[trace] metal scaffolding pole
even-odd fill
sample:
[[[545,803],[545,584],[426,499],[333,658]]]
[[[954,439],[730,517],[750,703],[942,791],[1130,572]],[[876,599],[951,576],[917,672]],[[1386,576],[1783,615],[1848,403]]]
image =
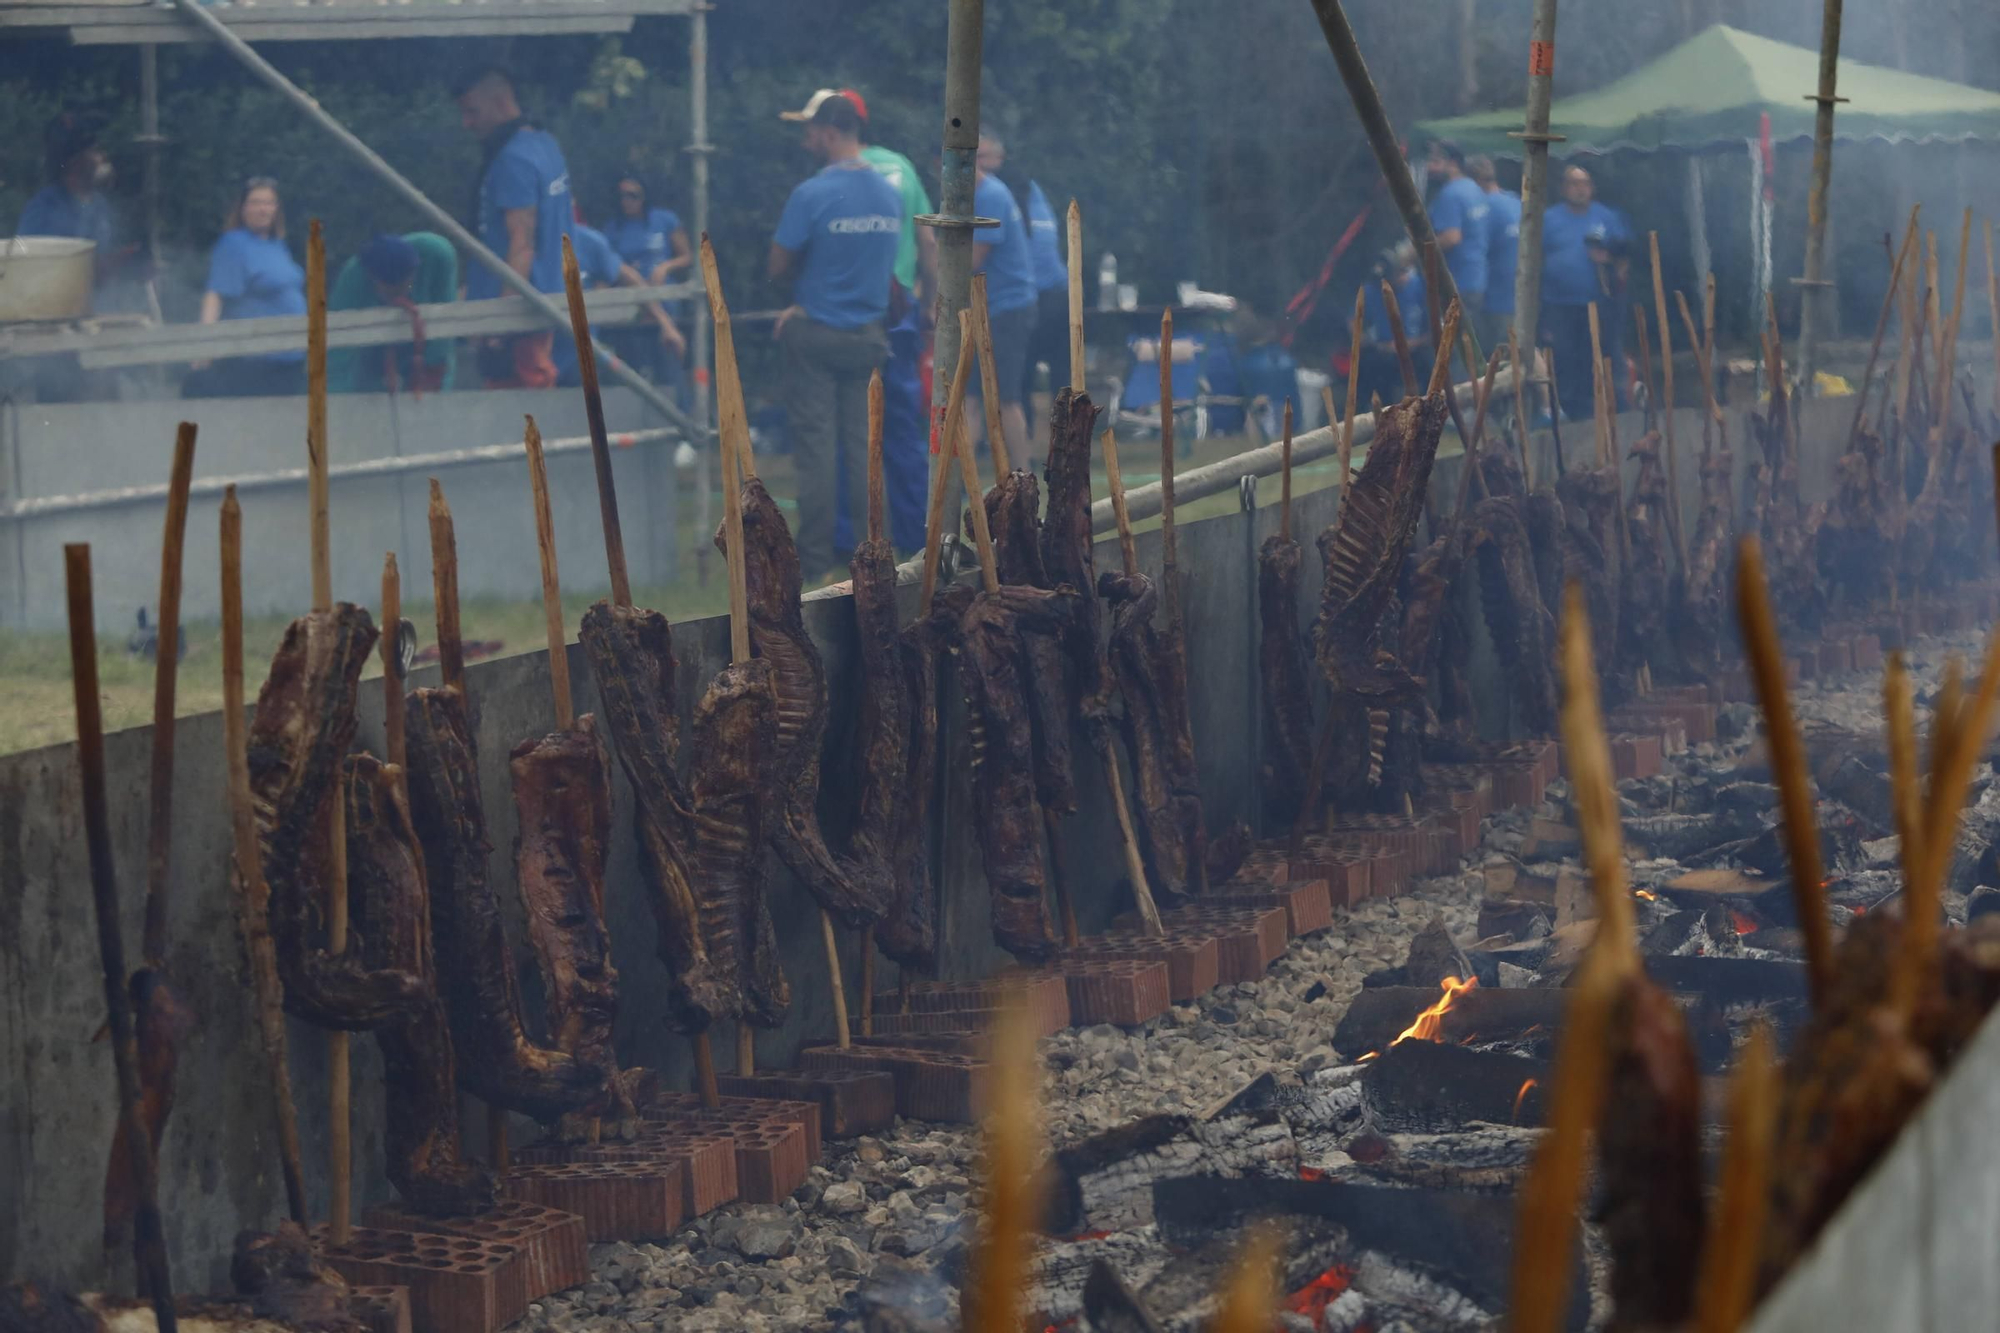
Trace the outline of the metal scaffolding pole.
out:
[[[201,3],[177,4],[175,11],[200,27],[249,70],[307,116],[464,251],[494,272],[505,286],[525,298],[556,329],[566,332],[571,328],[567,307],[533,286],[442,207],[438,205],[260,55]],[[702,439],[708,433],[674,402],[601,343],[593,342],[598,363],[691,438]]]
[[[1834,285],[1823,273],[1835,106],[1842,99],[1836,96],[1843,0],[1824,0],[1818,87],[1810,99],[1816,102],[1816,112],[1806,245],[1801,292],[1801,310],[1797,362],[1801,394],[1812,396],[1818,339],[1828,314],[1827,302]]]
[[[1543,252],[1542,239],[1548,192],[1549,145],[1564,138],[1549,131],[1558,0],[1536,0],[1531,22],[1527,101],[1523,130],[1517,134],[1523,143],[1522,212],[1519,230],[1514,323],[1525,360],[1531,363],[1538,332]]]
[[[144,152],[142,192],[148,284],[152,283],[159,264],[159,154],[164,142],[160,132],[159,119],[157,45],[147,43],[140,46],[140,96],[141,132],[138,141]]]
[[[975,163],[979,131],[984,0],[951,0],[948,22],[941,184],[938,212],[918,219],[920,224],[937,228],[938,295],[934,326],[932,432],[941,429],[945,404],[961,351],[958,313],[968,307],[972,272],[973,229],[980,224],[995,226],[998,222],[974,217]],[[949,463],[951,442],[945,440],[937,466]]]
[[[707,110],[707,58],[706,5],[698,5],[691,14],[690,58],[691,130],[686,152],[690,155],[692,172],[692,213],[697,240],[707,233],[709,222],[709,159],[713,149],[708,139]],[[712,370],[710,363],[710,318],[705,301],[696,303],[690,347],[694,416],[705,431],[709,425]]]

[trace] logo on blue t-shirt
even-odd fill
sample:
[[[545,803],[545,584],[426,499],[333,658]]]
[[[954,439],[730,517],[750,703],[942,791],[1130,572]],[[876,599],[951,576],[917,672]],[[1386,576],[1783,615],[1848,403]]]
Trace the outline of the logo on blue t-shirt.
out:
[[[883,215],[863,215],[865,216],[836,217],[829,220],[827,229],[830,234],[862,234],[885,233],[900,235],[901,218]]]

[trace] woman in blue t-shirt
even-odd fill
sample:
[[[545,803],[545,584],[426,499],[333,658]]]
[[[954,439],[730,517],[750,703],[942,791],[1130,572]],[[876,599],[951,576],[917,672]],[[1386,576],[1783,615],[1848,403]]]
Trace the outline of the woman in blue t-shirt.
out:
[[[614,210],[602,231],[621,261],[636,271],[649,286],[685,280],[694,258],[685,227],[672,209],[652,205],[649,187],[636,173],[627,172],[617,180]],[[690,400],[684,346],[677,349],[664,341],[649,326],[609,329],[610,343],[620,356],[672,391],[684,405]],[[667,302],[667,310],[677,323],[685,320],[685,302]]]
[[[224,231],[212,251],[199,320],[209,325],[222,320],[306,314],[305,273],[286,246],[283,210],[275,179],[255,176],[247,181],[225,220]],[[258,354],[199,364],[183,386],[183,397],[289,396],[304,391],[304,351],[294,350]]]

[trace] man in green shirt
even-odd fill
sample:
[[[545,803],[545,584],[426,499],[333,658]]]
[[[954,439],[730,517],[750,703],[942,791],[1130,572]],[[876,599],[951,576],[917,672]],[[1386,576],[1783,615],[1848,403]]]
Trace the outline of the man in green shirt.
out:
[[[869,141],[867,104],[857,91],[820,89],[799,112],[781,112],[783,120],[809,121],[828,98],[844,97],[861,117],[860,158],[897,189],[902,201],[903,218],[893,272],[895,280],[910,296],[906,318],[888,330],[891,354],[882,370],[884,394],[884,479],[891,539],[898,551],[912,552],[924,546],[929,464],[929,430],[921,368],[935,299],[937,254],[934,231],[914,221],[934,207],[917,170],[905,155]],[[866,497],[842,497],[835,524],[835,542],[844,550],[857,543],[852,515],[865,512]]]
[[[452,339],[427,341],[417,306],[454,301],[459,272],[455,249],[445,238],[426,231],[406,235],[378,234],[340,269],[328,293],[328,311],[395,307],[408,312],[412,326],[412,341],[394,344],[333,349],[329,352],[328,379],[330,392],[394,392],[404,388],[417,393],[450,389],[452,376]]]

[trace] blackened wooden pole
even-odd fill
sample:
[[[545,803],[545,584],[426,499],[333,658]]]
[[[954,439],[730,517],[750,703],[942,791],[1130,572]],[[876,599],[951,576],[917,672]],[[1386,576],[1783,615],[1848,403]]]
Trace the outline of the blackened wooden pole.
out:
[[[1312,0],[1312,4],[1389,191],[1418,255],[1437,245],[1427,210],[1339,0]],[[1447,307],[1460,296],[1449,270],[1442,274],[1442,289],[1438,294],[1440,309]]]
[[[156,1162],[142,1110],[136,1036],[128,991],[115,866],[109,829],[89,544],[71,544],[64,547],[72,669],[84,827],[120,1113],[137,1198],[134,1222],[135,1261],[142,1289],[153,1305],[160,1333],[173,1333],[176,1328],[173,1295],[157,1193]]]
[[[1518,246],[1514,325],[1520,346],[1531,361],[1534,356],[1537,341],[1543,253],[1542,236],[1548,193],[1549,145],[1563,137],[1549,133],[1558,0],[1536,0],[1531,21],[1527,98],[1523,131],[1518,132],[1523,144],[1522,209]],[[1556,413],[1551,402],[1551,418]]]
[[[1824,0],[1817,94],[1809,95],[1816,105],[1812,172],[1808,203],[1808,227],[1801,292],[1801,311],[1797,363],[1801,396],[1813,396],[1817,342],[1831,306],[1827,299],[1833,285],[1825,274],[1825,238],[1830,181],[1834,114],[1837,102],[1836,89],[1842,19],[1842,0]]]

